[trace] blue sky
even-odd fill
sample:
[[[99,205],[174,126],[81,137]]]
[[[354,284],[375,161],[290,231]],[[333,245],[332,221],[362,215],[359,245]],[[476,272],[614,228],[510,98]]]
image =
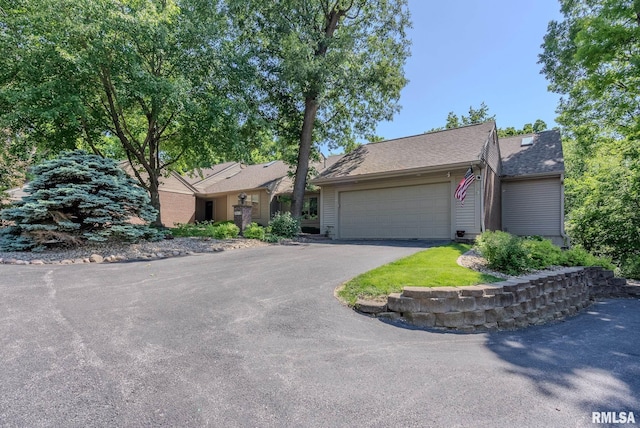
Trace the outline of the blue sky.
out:
[[[412,41],[411,56],[405,65],[405,75],[411,81],[402,91],[400,102],[402,109],[391,122],[380,123],[376,134],[387,139],[419,134],[435,127],[444,126],[448,112],[453,111],[460,116],[467,113],[470,106],[479,107],[484,100],[491,114],[495,114],[498,127],[512,126],[519,128],[540,118],[550,127],[555,126],[555,110],[560,96],[548,92],[546,79],[541,75],[537,57],[549,21],[561,19],[559,2],[553,0],[408,0],[414,28],[408,31]]]

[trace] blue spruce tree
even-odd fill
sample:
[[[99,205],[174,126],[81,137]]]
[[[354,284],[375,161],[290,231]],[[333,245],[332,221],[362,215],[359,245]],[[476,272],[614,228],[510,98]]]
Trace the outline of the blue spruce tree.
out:
[[[0,250],[9,251],[39,250],[54,246],[73,246],[88,241],[124,240],[134,242],[144,239],[155,239],[162,236],[157,230],[150,227],[149,223],[155,219],[157,212],[151,205],[148,194],[112,160],[78,150],[64,153],[59,157],[42,163],[31,170],[34,179],[26,189],[29,194],[13,206],[0,211],[0,218],[11,223],[10,227],[0,230]],[[132,219],[139,219],[141,224],[133,224]]]

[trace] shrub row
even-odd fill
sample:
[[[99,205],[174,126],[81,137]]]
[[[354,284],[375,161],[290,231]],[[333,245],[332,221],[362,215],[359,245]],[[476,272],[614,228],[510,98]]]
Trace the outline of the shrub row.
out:
[[[282,239],[286,239],[293,238],[300,233],[300,222],[288,213],[281,213],[277,212],[271,220],[267,229],[253,222],[244,229],[243,236],[250,239],[256,239],[271,242],[277,242]],[[217,239],[227,239],[236,238],[239,234],[239,229],[232,221],[225,221],[223,222],[201,222],[193,224],[177,224],[171,232],[174,237],[209,237]]]
[[[537,236],[524,238],[518,237],[502,231],[486,231],[479,236],[476,241],[476,248],[487,261],[490,268],[511,275],[518,275],[531,270],[544,269],[551,266],[601,266],[608,269],[613,269],[614,267],[610,260],[593,256],[585,250],[578,247],[567,250],[563,250],[549,240]]]

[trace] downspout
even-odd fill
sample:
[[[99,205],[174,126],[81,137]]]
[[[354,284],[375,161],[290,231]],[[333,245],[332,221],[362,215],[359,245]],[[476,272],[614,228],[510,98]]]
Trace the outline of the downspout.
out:
[[[480,169],[480,177],[481,175],[480,184],[480,212],[481,210],[480,217],[481,221],[480,228],[482,234],[485,230],[485,214],[484,203],[485,205],[484,196],[485,180],[488,175],[485,171],[489,168],[485,161],[485,167],[483,172],[482,166]]]
[[[561,205],[560,226],[560,234],[563,240],[564,245],[566,248],[570,248],[570,241],[569,237],[565,232],[564,226],[565,220],[565,204],[564,181],[564,174],[561,174],[560,178],[561,188],[561,192],[560,201]]]

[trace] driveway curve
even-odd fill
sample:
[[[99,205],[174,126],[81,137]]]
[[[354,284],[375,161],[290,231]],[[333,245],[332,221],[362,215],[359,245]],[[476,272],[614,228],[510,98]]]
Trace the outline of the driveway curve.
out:
[[[425,242],[371,243],[323,243],[263,247],[147,262],[58,266],[0,266],[0,426],[125,426],[241,426],[466,426],[592,426],[592,412],[633,412],[640,424],[640,300],[608,300],[595,305],[568,321],[521,331],[465,335],[412,330],[363,316],[339,304],[333,297],[334,288],[351,277],[429,246]]]

